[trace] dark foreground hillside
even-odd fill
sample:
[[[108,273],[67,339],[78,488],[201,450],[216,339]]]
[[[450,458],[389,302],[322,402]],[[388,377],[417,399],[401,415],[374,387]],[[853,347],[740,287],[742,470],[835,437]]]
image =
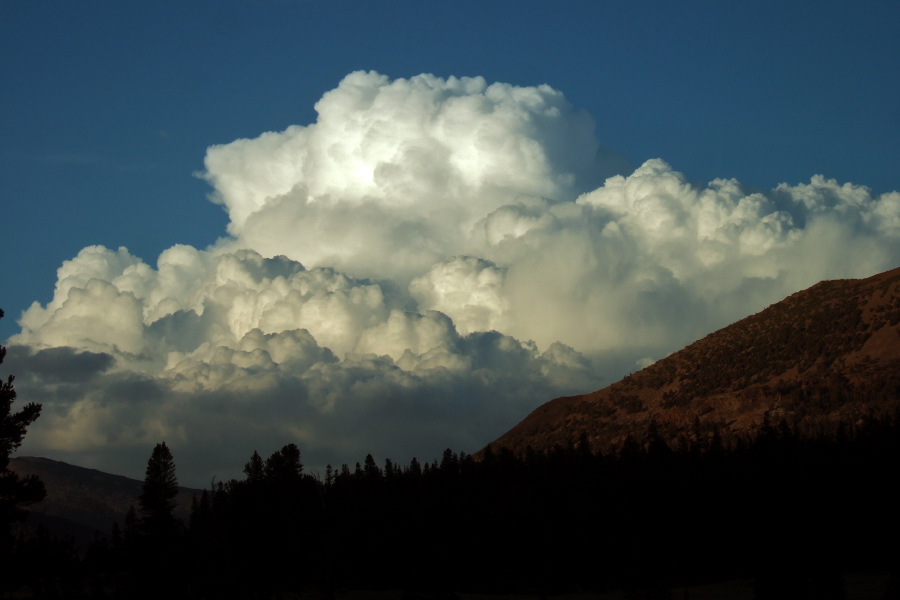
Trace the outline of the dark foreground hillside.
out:
[[[31,509],[35,515],[29,520],[47,524],[52,527],[67,527],[72,531],[82,532],[78,537],[89,536],[86,542],[97,532],[109,535],[115,522],[122,523],[130,507],[136,503],[144,482],[45,458],[28,456],[10,458],[9,469],[21,476],[35,475],[43,481],[48,495]],[[175,503],[174,514],[185,521],[189,515],[192,497],[201,491],[181,488]],[[63,520],[70,525],[62,525]]]
[[[273,598],[302,593],[316,597],[347,597],[351,590],[390,591],[403,598],[450,598],[457,594],[509,594],[524,596],[617,592],[624,598],[670,598],[673,591],[744,580],[755,598],[845,598],[858,573],[875,573],[868,581],[881,582],[878,598],[897,598],[897,567],[900,530],[896,486],[900,441],[895,418],[841,429],[834,437],[804,438],[784,424],[767,424],[758,436],[724,446],[718,433],[687,448],[670,448],[652,427],[611,455],[593,454],[588,446],[517,457],[508,450],[488,450],[481,461],[447,451],[439,462],[377,465],[371,456],[351,470],[346,465],[319,481],[303,473],[296,447],[290,444],[266,461],[248,461],[245,478],[224,483],[198,497],[187,523],[171,529],[139,520],[123,526],[121,535],[96,541],[82,558],[65,551],[64,544],[47,540],[21,541],[4,583],[17,589],[94,597],[139,598]]]

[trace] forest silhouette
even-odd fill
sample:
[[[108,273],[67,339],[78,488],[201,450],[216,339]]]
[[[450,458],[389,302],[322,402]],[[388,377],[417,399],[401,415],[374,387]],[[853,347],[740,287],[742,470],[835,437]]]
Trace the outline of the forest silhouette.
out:
[[[621,588],[629,598],[670,598],[672,587],[753,577],[755,598],[844,598],[844,571],[896,568],[900,522],[896,507],[896,465],[900,450],[897,413],[865,423],[838,423],[830,434],[803,435],[786,423],[765,421],[755,436],[722,436],[718,429],[698,426],[695,432],[667,442],[652,421],[641,439],[629,436],[617,449],[595,454],[586,438],[566,448],[516,455],[506,449],[486,448],[479,458],[447,449],[439,460],[402,466],[388,459],[381,466],[369,455],[360,463],[327,468],[323,478],[304,472],[299,447],[288,443],[265,460],[255,451],[244,467],[244,478],[214,483],[195,499],[188,522],[178,522],[171,514],[173,491],[177,491],[174,459],[163,442],[152,452],[139,505],[108,537],[98,536],[83,554],[47,533],[16,542],[5,583],[6,591],[28,589],[37,597],[178,598],[272,598],[303,591],[329,598],[343,590],[399,590],[408,598],[442,597],[461,592],[542,595]],[[896,598],[896,578],[886,595]]]

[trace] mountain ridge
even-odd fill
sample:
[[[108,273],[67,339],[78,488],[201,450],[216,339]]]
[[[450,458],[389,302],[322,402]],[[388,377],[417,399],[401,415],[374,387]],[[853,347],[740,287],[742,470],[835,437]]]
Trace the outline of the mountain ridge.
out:
[[[558,398],[543,404],[490,445],[495,448],[505,448],[522,455],[527,449],[549,451],[556,445],[572,447],[587,439],[594,451],[611,452],[629,435],[638,439],[653,421],[669,443],[686,443],[715,429],[726,435],[752,434],[762,425],[765,415],[805,431],[837,427],[840,422],[857,422],[897,409],[900,380],[900,267],[865,279],[824,280],[758,312],[710,334],[663,359],[600,390],[583,395]]]
[[[10,458],[9,469],[20,475],[37,475],[44,483],[47,494],[44,500],[29,507],[28,512],[37,516],[33,522],[48,524],[55,530],[54,524],[74,523],[73,531],[97,531],[109,535],[115,522],[121,526],[130,506],[138,507],[143,481],[42,457],[18,456]],[[180,486],[173,514],[187,523],[193,495],[200,495],[202,491]]]

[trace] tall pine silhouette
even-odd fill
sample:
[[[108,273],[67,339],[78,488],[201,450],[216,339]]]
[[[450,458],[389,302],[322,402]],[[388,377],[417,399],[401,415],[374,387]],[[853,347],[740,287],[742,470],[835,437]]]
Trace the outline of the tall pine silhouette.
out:
[[[141,516],[141,529],[144,534],[153,537],[166,537],[174,535],[178,529],[178,523],[172,513],[175,506],[174,500],[178,494],[178,485],[173,457],[165,442],[156,445],[148,462],[142,491],[139,501]]]
[[[9,375],[5,382],[0,379],[0,562],[5,564],[12,550],[11,522],[24,519],[26,513],[23,508],[45,498],[45,489],[42,481],[34,475],[22,477],[9,469],[9,456],[21,445],[28,426],[41,414],[41,404],[28,403],[18,411],[12,412],[12,406],[17,396],[13,384],[14,377]],[[8,585],[12,585],[12,578],[4,576],[0,582],[0,593]],[[0,345],[0,363],[2,363],[7,350]],[[0,309],[0,319],[4,315]]]

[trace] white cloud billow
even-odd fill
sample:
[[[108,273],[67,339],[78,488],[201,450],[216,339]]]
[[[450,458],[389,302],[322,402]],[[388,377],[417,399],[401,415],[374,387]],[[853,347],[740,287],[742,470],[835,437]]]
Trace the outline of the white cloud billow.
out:
[[[20,347],[19,390],[46,405],[25,450],[91,461],[108,469],[134,454],[137,470],[149,444],[164,438],[187,453],[184,469],[200,484],[211,472],[230,475],[255,448],[265,453],[291,440],[300,443],[309,464],[351,462],[370,452],[400,460],[434,457],[445,447],[474,451],[552,396],[589,391],[822,278],[867,276],[900,264],[900,192],[875,196],[866,188],[813,176],[809,184],[781,185],[768,194],[747,191],[735,180],[718,179],[703,187],[693,186],[661,159],[649,160],[630,173],[595,139],[592,117],[573,108],[557,90],[424,75],[405,80],[357,71],[317,102],[317,123],[209,148],[204,176],[230,217],[228,236],[206,251],[179,245],[162,252],[154,268],[122,248],[88,247],[60,267],[54,297],[45,307],[35,304],[21,316],[22,331],[8,342]],[[54,364],[71,374],[76,363],[103,366],[67,383],[38,376]]]
[[[428,75],[391,81],[379,74],[358,72],[347,76],[336,89],[326,93],[316,106],[319,116],[316,123],[208,149],[205,178],[215,187],[214,199],[225,206],[230,217],[229,231],[241,244],[267,255],[283,254],[311,266],[329,265],[360,275],[410,278],[464,246],[472,225],[488,212],[523,197],[541,197],[563,202],[589,187],[599,147],[593,133],[593,121],[585,112],[573,110],[562,94],[546,86],[526,88],[497,83],[489,85],[481,78],[441,79]]]

